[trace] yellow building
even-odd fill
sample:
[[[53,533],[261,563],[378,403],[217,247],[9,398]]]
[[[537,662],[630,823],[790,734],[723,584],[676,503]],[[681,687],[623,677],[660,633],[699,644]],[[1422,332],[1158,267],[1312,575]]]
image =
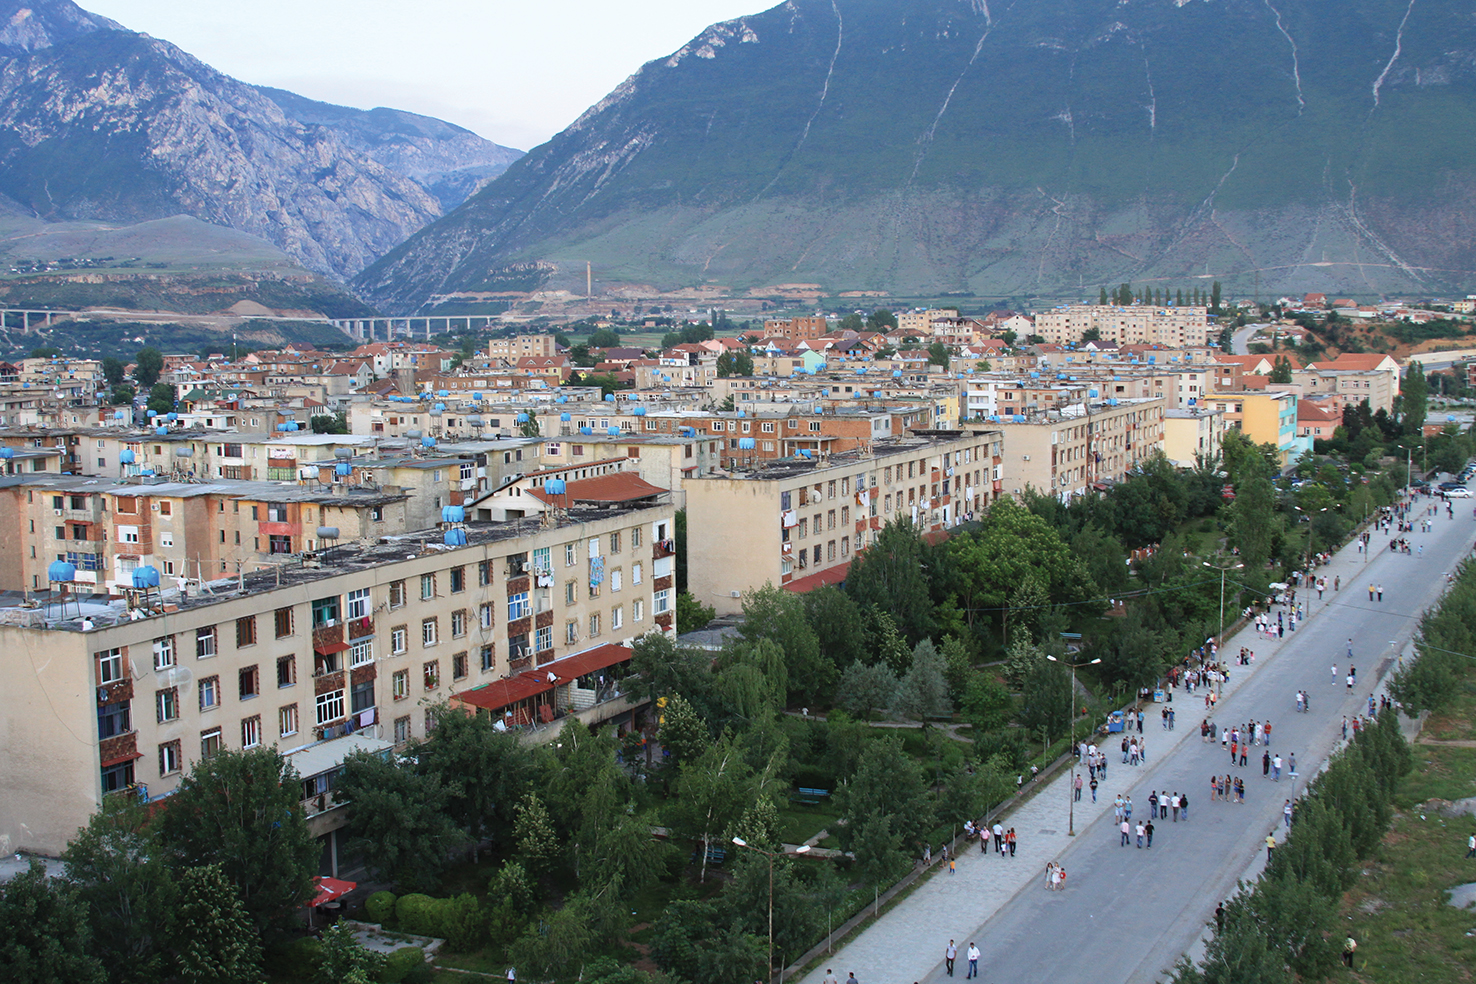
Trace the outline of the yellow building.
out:
[[[1277,448],[1281,466],[1284,470],[1294,461],[1299,451],[1297,436],[1297,395],[1292,392],[1245,391],[1232,393],[1211,393],[1204,401],[1207,406],[1224,413],[1229,426],[1236,426],[1255,444],[1270,444]]]
[[[1166,457],[1178,467],[1191,468],[1196,465],[1197,458],[1212,459],[1220,453],[1223,434],[1226,424],[1226,413],[1210,408],[1188,410],[1169,409],[1165,411],[1163,425],[1163,447]]]

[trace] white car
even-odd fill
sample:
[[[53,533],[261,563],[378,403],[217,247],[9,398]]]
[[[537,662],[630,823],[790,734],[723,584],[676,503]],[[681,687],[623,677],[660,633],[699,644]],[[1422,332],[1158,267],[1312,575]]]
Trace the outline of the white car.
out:
[[[1473,494],[1470,489],[1463,487],[1456,487],[1456,488],[1445,490],[1444,495],[1449,498],[1471,498]]]

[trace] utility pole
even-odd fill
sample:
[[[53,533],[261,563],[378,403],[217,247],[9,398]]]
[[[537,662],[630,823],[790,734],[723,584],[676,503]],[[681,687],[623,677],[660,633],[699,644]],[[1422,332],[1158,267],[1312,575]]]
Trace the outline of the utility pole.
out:
[[[590,261],[586,261],[586,297],[587,301],[592,300],[592,267]]]

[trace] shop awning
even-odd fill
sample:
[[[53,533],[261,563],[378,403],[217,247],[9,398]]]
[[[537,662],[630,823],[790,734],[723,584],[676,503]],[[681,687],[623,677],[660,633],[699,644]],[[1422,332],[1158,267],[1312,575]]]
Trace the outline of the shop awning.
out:
[[[335,900],[353,890],[357,887],[356,882],[346,881],[323,876],[317,879],[318,893],[311,904],[315,907]]]

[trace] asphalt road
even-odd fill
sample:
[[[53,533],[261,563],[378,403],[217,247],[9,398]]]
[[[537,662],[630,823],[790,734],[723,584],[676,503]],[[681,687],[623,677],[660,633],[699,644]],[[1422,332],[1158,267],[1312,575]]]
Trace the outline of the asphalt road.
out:
[[[1350,546],[1324,572],[1342,575],[1342,590],[1313,601],[1309,619],[1272,654],[1273,644],[1246,631],[1226,642],[1230,654],[1244,645],[1258,652],[1257,665],[1230,692],[1213,715],[1217,723],[1271,720],[1275,752],[1296,754],[1302,780],[1263,781],[1258,746],[1244,769],[1228,770],[1246,778],[1245,805],[1209,801],[1209,776],[1227,771],[1228,753],[1199,739],[1197,726],[1206,714],[1201,700],[1176,692],[1178,728],[1192,733],[1155,763],[1131,772],[1135,816],[1145,814],[1150,789],[1181,791],[1191,798],[1190,822],[1159,821],[1152,850],[1121,846],[1111,812],[1087,826],[1060,858],[1069,875],[1067,891],[1045,892],[1036,878],[971,935],[981,946],[981,984],[1154,982],[1164,980],[1177,958],[1195,946],[1218,901],[1231,897],[1238,879],[1252,876],[1265,856],[1264,840],[1269,830],[1283,838],[1281,812],[1285,798],[1294,797],[1338,743],[1342,716],[1359,713],[1410,638],[1417,614],[1438,599],[1448,573],[1470,554],[1476,526],[1469,508],[1457,503],[1454,520],[1438,517],[1433,534],[1411,534],[1412,543],[1424,543],[1424,556],[1392,555],[1378,536],[1368,562]],[[1349,636],[1359,676],[1352,692],[1344,682]],[[1150,748],[1167,744],[1152,710],[1146,724]],[[1104,795],[1114,796],[1126,771],[1114,760]],[[1308,690],[1315,708],[1297,714],[1294,693]],[[1367,598],[1369,581],[1384,585],[1383,603]],[[943,981],[941,964],[928,978]],[[1334,661],[1340,670],[1335,683],[1330,672]]]

